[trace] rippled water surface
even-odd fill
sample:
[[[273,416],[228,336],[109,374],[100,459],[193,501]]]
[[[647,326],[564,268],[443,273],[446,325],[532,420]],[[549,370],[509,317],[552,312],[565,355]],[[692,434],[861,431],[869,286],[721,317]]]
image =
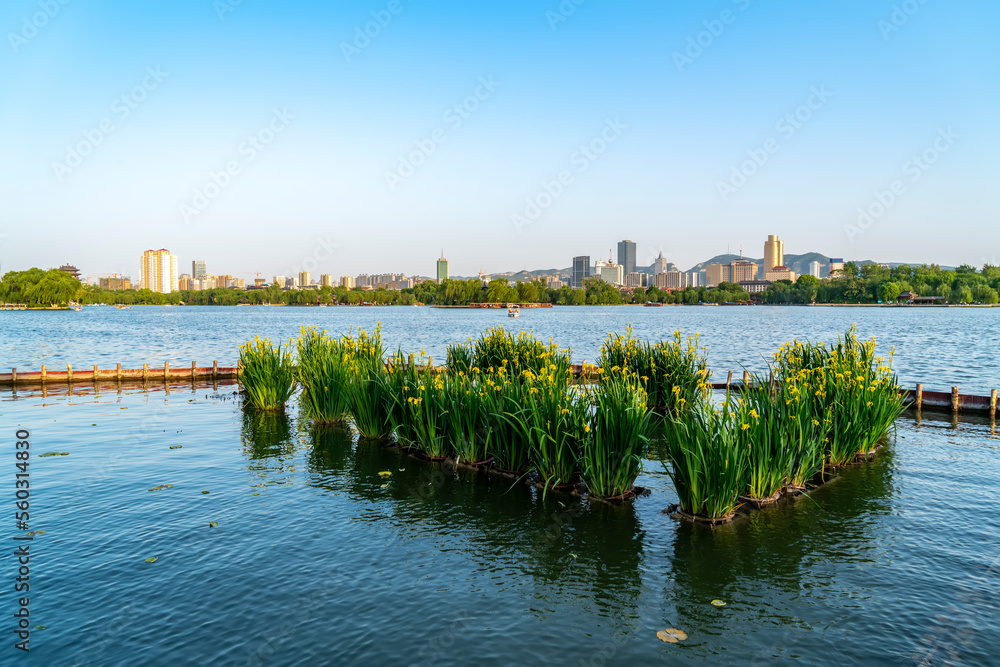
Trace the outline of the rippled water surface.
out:
[[[1000,443],[995,424],[982,420],[951,421],[906,415],[877,462],[851,470],[805,497],[716,529],[677,523],[660,511],[676,499],[659,462],[648,460],[639,482],[653,494],[622,507],[539,493],[510,481],[421,461],[379,444],[354,441],[349,431],[305,426],[293,401],[286,416],[245,417],[231,387],[176,387],[166,392],[67,390],[5,392],[0,401],[0,436],[5,460],[4,497],[13,498],[14,430],[27,427],[32,433],[32,529],[47,531],[32,542],[31,601],[32,652],[14,656],[9,628],[0,653],[3,664],[72,665],[200,664],[239,665],[679,664],[997,664],[1000,641],[1000,517]],[[84,314],[75,320],[94,334],[111,315],[132,322],[102,344],[85,345],[83,335],[70,328],[68,351],[135,359],[168,346],[170,331],[183,352],[222,357],[238,339],[267,326],[272,337],[289,332],[305,317],[330,317],[332,329],[347,315],[281,310],[223,310],[232,325],[211,324],[219,311],[135,310],[126,313]],[[716,321],[715,342],[739,338],[722,330],[740,321],[769,342],[808,331],[807,324],[783,321],[771,332],[763,315],[821,319],[834,332],[855,316],[863,333],[889,334],[889,320],[916,316],[862,312],[735,310],[701,315],[662,308],[662,312],[608,310],[609,326],[588,321],[578,335],[584,349],[631,318],[643,332],[697,324]],[[407,337],[427,346],[435,331],[465,335],[482,314],[413,311],[379,311],[395,341]],[[545,333],[569,333],[573,316],[557,311],[520,320]],[[690,634],[684,644],[664,645],[655,633],[670,626]],[[13,585],[14,561],[3,549],[3,588]],[[5,338],[4,348],[38,361],[40,354]],[[917,351],[912,325],[897,342],[902,350]],[[52,315],[37,331],[57,331],[59,314]],[[940,315],[984,322],[984,313]],[[53,339],[45,358],[66,354]],[[143,337],[137,321],[160,322]],[[10,620],[12,596],[5,595],[3,614]],[[908,366],[925,372],[942,361]],[[65,457],[37,458],[49,451],[69,452]],[[11,511],[3,532],[14,535]],[[752,354],[734,346],[728,354]]]
[[[476,336],[495,324],[532,331],[544,338],[553,337],[560,345],[572,347],[577,361],[595,359],[608,332],[623,333],[630,323],[641,338],[660,339],[679,329],[686,335],[700,333],[718,382],[724,380],[727,371],[761,370],[778,346],[796,338],[830,342],[855,323],[862,338],[876,337],[885,355],[895,346],[895,365],[904,384],[924,383],[926,389],[946,390],[957,384],[963,393],[985,394],[1000,383],[1000,308],[742,307],[691,306],[654,308],[620,307],[564,307],[524,310],[520,319],[509,319],[503,310],[440,309],[425,307],[340,308],[290,307],[134,307],[126,311],[102,306],[78,311],[28,312],[0,312],[0,369],[37,370],[42,363],[54,371],[72,363],[74,368],[111,367],[120,362],[125,367],[160,366],[167,360],[174,367],[190,366],[191,361],[235,365],[238,345],[259,334],[280,342],[298,334],[300,326],[314,324],[333,332],[346,332],[352,325],[371,329],[381,320],[385,341],[392,350],[424,351],[443,361],[447,344]]]

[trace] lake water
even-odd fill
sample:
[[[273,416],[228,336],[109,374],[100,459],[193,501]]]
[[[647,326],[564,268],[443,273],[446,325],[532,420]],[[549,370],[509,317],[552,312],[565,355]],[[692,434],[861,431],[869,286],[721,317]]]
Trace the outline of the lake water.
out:
[[[986,419],[903,415],[888,446],[873,464],[853,468],[811,494],[715,530],[676,522],[661,511],[677,499],[652,446],[639,481],[652,495],[621,506],[538,492],[506,480],[426,462],[379,444],[355,441],[348,430],[309,427],[293,399],[286,416],[256,417],[243,413],[233,385],[201,386],[179,383],[167,389],[97,388],[86,385],[0,392],[0,447],[8,468],[0,486],[13,505],[16,428],[31,430],[31,529],[46,531],[31,542],[31,623],[31,654],[14,650],[12,594],[2,597],[7,642],[0,647],[0,663],[50,665],[343,665],[671,664],[998,664],[1000,577],[1000,438],[995,424]],[[283,340],[308,323],[336,332],[381,321],[387,343],[444,357],[445,345],[497,324],[527,329],[573,347],[578,359],[595,359],[602,338],[631,324],[642,338],[700,331],[717,377],[742,363],[756,369],[778,345],[797,336],[829,341],[856,321],[859,333],[897,347],[896,366],[903,381],[982,394],[997,385],[998,310],[815,308],[562,308],[524,312],[518,321],[497,312],[419,308],[138,308],[0,313],[0,367],[163,364],[235,363],[237,345],[255,334]],[[655,633],[669,626],[687,631],[690,639],[674,646],[660,642]],[[14,584],[16,565],[8,547],[0,558],[5,588]],[[8,513],[7,540],[20,533]],[[43,452],[67,452],[69,456],[37,458]]]
[[[354,441],[347,430],[308,428],[293,401],[286,417],[245,417],[231,386],[186,388],[181,384],[168,391],[74,389],[75,396],[19,391],[0,400],[6,497],[13,499],[14,429],[31,430],[31,529],[47,531],[31,543],[31,626],[46,626],[33,632],[29,656],[13,650],[11,595],[4,596],[7,632],[0,662],[45,665],[343,665],[672,664],[996,664],[1000,637],[1000,524],[995,503],[1000,491],[1000,443],[994,423],[902,417],[896,436],[874,464],[850,470],[806,497],[716,529],[677,523],[660,511],[676,499],[660,463],[649,460],[639,481],[653,494],[621,507],[540,493],[508,481],[421,461],[379,444]],[[690,634],[682,645],[663,644],[655,633],[670,626]],[[16,566],[6,548],[1,572],[12,587]],[[68,452],[66,457],[37,458],[49,451]]]
[[[923,383],[926,389],[945,390],[957,384],[965,394],[986,394],[1000,384],[1000,308],[726,307],[689,306],[653,308],[622,306],[614,307],[563,307],[523,310],[520,319],[509,319],[504,310],[440,309],[425,307],[136,307],[126,310],[103,307],[48,312],[26,311],[0,312],[0,369],[36,370],[44,363],[53,371],[69,364],[80,370],[98,364],[101,368],[155,366],[189,367],[192,359],[205,366],[217,359],[221,365],[235,365],[240,344],[258,335],[280,342],[297,335],[302,325],[315,325],[333,332],[346,332],[351,326],[371,329],[381,320],[385,342],[392,350],[425,351],[443,363],[447,344],[478,335],[491,326],[531,330],[544,339],[552,337],[561,345],[572,347],[576,361],[597,359],[601,344],[610,332],[624,333],[630,323],[640,338],[661,339],[680,329],[685,335],[699,333],[718,382],[732,369],[738,378],[744,368],[762,370],[778,346],[795,338],[829,342],[855,324],[861,337],[875,336],[885,354],[896,347],[895,366],[904,385]]]

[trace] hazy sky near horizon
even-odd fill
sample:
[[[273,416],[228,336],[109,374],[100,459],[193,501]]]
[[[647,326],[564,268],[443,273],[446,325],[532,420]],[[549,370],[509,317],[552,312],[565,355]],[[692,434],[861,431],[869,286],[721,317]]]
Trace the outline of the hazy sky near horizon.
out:
[[[7,0],[0,11],[0,263],[3,271],[73,263],[85,274],[123,273],[137,279],[141,251],[166,247],[177,255],[184,273],[193,259],[205,259],[209,273],[287,275],[300,268],[337,275],[391,272],[431,276],[442,248],[455,274],[569,266],[573,255],[603,256],[624,237],[638,242],[638,264],[649,264],[659,251],[683,268],[728,250],[760,258],[767,233],[780,234],[787,253],[817,252],[854,259],[962,264],[1000,263],[1000,232],[996,158],[1000,144],[1000,4],[989,0],[862,0],[676,2],[560,0],[367,0],[360,2],[240,0]]]

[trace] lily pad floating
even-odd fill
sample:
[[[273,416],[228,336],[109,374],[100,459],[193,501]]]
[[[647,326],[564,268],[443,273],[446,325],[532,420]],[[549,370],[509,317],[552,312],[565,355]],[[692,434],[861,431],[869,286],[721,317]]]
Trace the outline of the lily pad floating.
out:
[[[172,450],[182,448],[182,445],[173,445],[168,447]]]
[[[204,490],[200,493],[204,494],[208,494],[211,492],[207,490]]]
[[[70,454],[67,452],[48,452],[39,455],[39,458],[58,456],[67,456]]]
[[[162,485],[158,485],[147,490],[149,491],[154,491],[168,489],[173,487],[173,484],[164,484]]]
[[[257,492],[254,492],[250,495],[254,496],[258,496],[261,495]]]
[[[209,527],[215,527],[219,526],[219,523],[217,521],[213,521],[209,523]]]
[[[726,606],[726,602],[723,601],[718,599],[716,599],[711,601],[711,604],[716,607],[720,608]]]
[[[669,643],[677,643],[686,640],[688,637],[687,633],[681,630],[674,628],[669,628],[658,632],[657,633],[657,637],[663,641]]]
[[[26,533],[25,536],[28,537],[32,537],[41,535],[45,534],[46,531],[42,530],[37,530],[39,531],[31,531]]]
[[[153,556],[155,557],[146,558],[145,561],[147,563],[153,563],[157,562],[158,558],[158,557]]]
[[[392,473],[391,471],[382,471],[377,474],[381,477],[386,478],[391,477]]]

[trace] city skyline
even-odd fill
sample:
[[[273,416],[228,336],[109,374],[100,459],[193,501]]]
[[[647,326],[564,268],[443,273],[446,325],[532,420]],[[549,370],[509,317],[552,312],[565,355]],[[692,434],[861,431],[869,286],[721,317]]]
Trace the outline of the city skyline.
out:
[[[951,6],[915,3],[915,12],[900,14],[891,2],[761,3],[744,0],[675,7],[640,1],[614,5],[559,3],[398,4],[346,7],[306,1],[290,9],[252,3],[185,3],[148,7],[119,1],[64,6],[40,27],[32,25],[38,2],[15,0],[0,10],[7,46],[0,63],[5,160],[0,166],[0,260],[5,271],[73,261],[87,273],[134,274],[134,248],[163,246],[206,259],[235,275],[296,274],[308,258],[326,258],[334,274],[387,270],[427,275],[426,260],[445,244],[456,276],[563,265],[576,253],[604,254],[608,228],[624,226],[637,247],[637,264],[648,266],[659,252],[683,268],[768,232],[794,239],[803,252],[902,262],[982,265],[1000,256],[992,147],[1000,137],[992,117],[996,56],[992,33],[1000,8],[982,0]]]

